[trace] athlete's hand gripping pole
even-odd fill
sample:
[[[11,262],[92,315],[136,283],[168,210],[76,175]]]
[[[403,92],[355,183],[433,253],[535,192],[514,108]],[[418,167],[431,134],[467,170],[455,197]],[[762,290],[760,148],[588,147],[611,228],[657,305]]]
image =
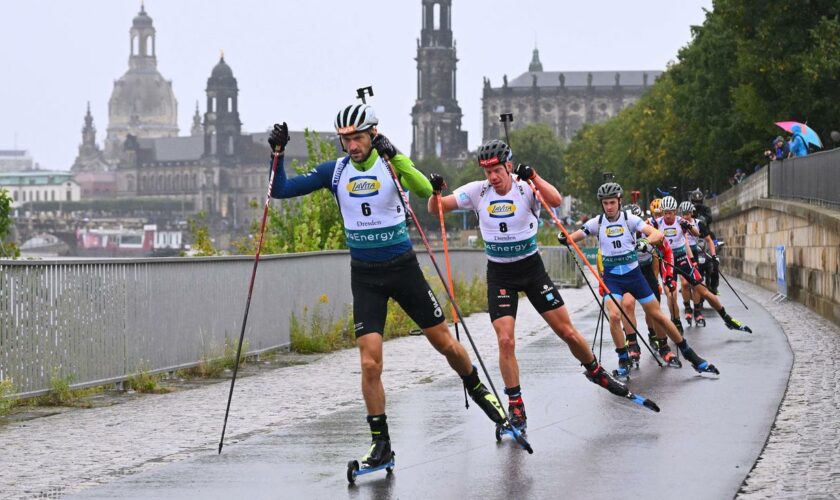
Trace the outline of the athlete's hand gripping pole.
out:
[[[528,179],[528,183],[537,198],[546,210],[554,223],[563,234],[572,247],[596,279],[602,289],[606,291],[607,295],[621,313],[624,318],[632,327],[638,338],[646,347],[661,368],[663,365],[658,359],[656,355],[640,333],[635,325],[629,318],[619,302],[612,295],[609,289],[603,281],[598,273],[590,264],[583,253],[578,246],[570,237],[570,235],[545,201],[532,179]],[[508,144],[510,143],[509,136],[509,122],[513,121],[512,113],[504,113],[500,115],[500,121],[503,123]],[[602,314],[606,314],[602,306]]]
[[[240,335],[237,348],[235,361],[229,392],[224,419],[223,427],[217,453],[221,454],[226,429],[233,392],[237,374],[249,311],[256,274],[257,268],[259,263],[266,225],[268,210],[271,200],[271,187],[273,183],[282,149],[282,146],[278,145],[274,147],[271,174],[270,172],[268,187],[264,204],[264,208],[256,252],[248,289],[248,293]]]
[[[411,208],[406,194],[400,182],[396,171],[391,163],[390,158],[382,157],[382,158],[388,169],[395,186],[400,195],[401,202],[405,211],[413,220],[423,243],[434,267],[449,298],[450,302],[458,317],[464,317],[454,297],[447,285],[446,279],[438,264],[424,231],[418,219]],[[467,337],[485,376],[496,399],[500,400],[494,384],[466,324],[462,322]],[[529,454],[533,454],[533,449],[525,438],[521,435],[514,434],[516,440]],[[504,407],[500,405],[500,408],[505,417],[508,426],[513,427],[508,414]]]
[[[433,194],[437,197],[438,213],[440,221],[443,249],[444,250],[445,264],[448,278],[449,296],[455,297],[451,266],[449,256],[448,243],[446,235],[444,214],[442,204],[442,195],[438,192]],[[459,324],[459,316],[452,302],[452,315],[456,334],[456,338],[460,343]],[[466,387],[464,387],[465,407],[467,409],[469,408],[468,397]]]

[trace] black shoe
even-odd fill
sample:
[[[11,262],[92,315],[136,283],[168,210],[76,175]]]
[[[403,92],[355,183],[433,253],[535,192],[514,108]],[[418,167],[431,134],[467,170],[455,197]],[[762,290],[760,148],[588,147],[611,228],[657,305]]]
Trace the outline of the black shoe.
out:
[[[667,340],[665,340],[658,350],[659,354],[666,366],[678,368],[682,368],[682,363],[671,350],[667,344]]]
[[[641,352],[640,347],[638,343],[634,342],[627,345],[631,362],[638,368],[640,357]]]
[[[495,396],[487,390],[483,383],[479,383],[478,386],[471,388],[467,387],[468,393],[473,400],[495,424],[503,424],[507,422],[502,408],[499,402]]]
[[[587,379],[596,384],[606,389],[613,394],[624,397],[630,392],[626,385],[617,380],[599,365],[591,372],[587,371],[584,373]]]
[[[392,454],[390,440],[388,439],[374,439],[366,455],[361,458],[359,462],[363,468],[372,468],[388,463],[391,459]]]

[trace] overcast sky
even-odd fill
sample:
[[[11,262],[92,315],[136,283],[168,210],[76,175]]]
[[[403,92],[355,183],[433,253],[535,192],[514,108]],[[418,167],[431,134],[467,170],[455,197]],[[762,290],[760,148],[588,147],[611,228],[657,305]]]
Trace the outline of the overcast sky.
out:
[[[373,85],[376,95],[372,102],[380,118],[380,130],[404,151],[411,150],[410,111],[416,96],[416,42],[421,30],[421,0],[371,0],[361,1],[147,0],[145,5],[157,31],[156,48],[159,72],[172,82],[178,105],[180,134],[188,136],[196,99],[204,113],[206,81],[222,50],[239,83],[239,109],[244,132],[265,131],[273,122],[286,120],[292,129],[329,130],[337,109],[353,101],[356,87]],[[505,73],[511,79],[526,71],[536,41],[545,71],[626,70],[662,70],[690,40],[690,26],[701,24],[712,0],[646,0],[635,2],[612,0],[565,1],[549,0],[453,0],[452,24],[459,54],[457,92],[472,150],[481,142],[481,104],[482,76],[489,77],[493,86],[499,86]],[[140,6],[139,0],[30,0],[5,3],[0,24],[0,149],[28,149],[42,168],[68,170],[77,154],[86,104],[89,100],[101,147],[107,127],[107,106],[115,81],[128,70],[129,27]]]

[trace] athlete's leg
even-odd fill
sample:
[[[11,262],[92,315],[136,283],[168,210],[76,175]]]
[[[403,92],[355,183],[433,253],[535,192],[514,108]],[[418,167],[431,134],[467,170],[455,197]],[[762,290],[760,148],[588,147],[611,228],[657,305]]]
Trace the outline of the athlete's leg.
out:
[[[515,337],[514,333],[515,323],[515,317],[506,315],[494,320],[492,324],[497,336],[499,351],[499,367],[506,388],[514,387],[520,385],[518,364],[515,353]]]
[[[468,353],[462,344],[458,342],[451,334],[446,322],[443,321],[437,325],[421,329],[430,343],[437,351],[445,356],[449,365],[461,376],[465,376],[470,374],[472,370],[472,364]]]
[[[368,333],[357,338],[356,340],[360,355],[362,392],[369,415],[380,415],[385,413],[385,397],[384,388],[381,381],[381,375],[383,367],[383,342],[382,335],[378,333]]]
[[[565,342],[576,359],[585,365],[593,361],[594,356],[587,342],[582,335],[575,327],[572,322],[566,306],[565,305],[559,308],[544,312],[542,316],[559,338]]]

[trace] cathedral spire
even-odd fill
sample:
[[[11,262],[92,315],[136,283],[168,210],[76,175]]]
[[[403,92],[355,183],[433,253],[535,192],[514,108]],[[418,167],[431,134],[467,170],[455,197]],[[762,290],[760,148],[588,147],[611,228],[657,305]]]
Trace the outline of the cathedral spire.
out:
[[[203,132],[201,117],[199,110],[199,101],[196,99],[195,112],[193,117],[193,121],[191,129],[191,136],[202,136]]]
[[[542,72],[543,68],[542,64],[539,58],[539,51],[536,45],[533,51],[532,58],[530,63],[528,71],[531,72]]]
[[[129,64],[131,69],[148,68],[156,68],[155,33],[152,18],[147,14],[143,3],[141,1],[141,8],[139,13],[134,17],[130,31],[130,55]]]

